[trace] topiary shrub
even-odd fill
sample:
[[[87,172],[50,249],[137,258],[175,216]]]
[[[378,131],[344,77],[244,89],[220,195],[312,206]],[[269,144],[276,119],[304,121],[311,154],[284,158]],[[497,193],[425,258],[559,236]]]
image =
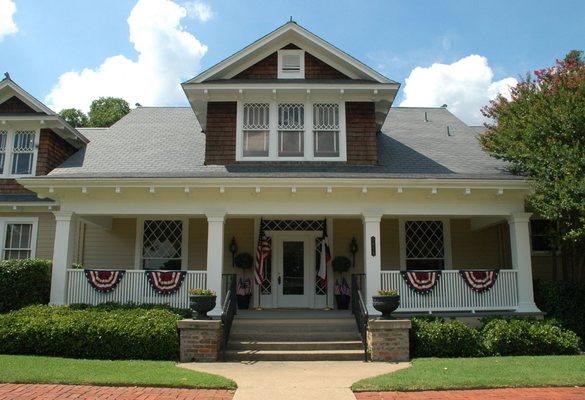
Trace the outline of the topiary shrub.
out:
[[[108,359],[150,359],[154,360],[177,359],[179,354],[179,338],[177,323],[181,316],[169,310],[150,307],[145,308],[128,306],[116,307],[112,305],[95,307],[81,307],[77,308],[65,306],[56,307],[37,305],[0,315],[0,353],[58,356],[64,357]]]
[[[413,318],[410,334],[411,357],[476,357],[485,355],[485,348],[480,334],[478,330],[471,328],[459,321],[448,321],[438,318]]]
[[[559,321],[564,327],[572,330],[580,337],[582,341],[585,341],[585,284],[574,283],[570,282],[537,282],[535,286],[535,300],[538,307],[550,317]]]
[[[51,260],[30,259],[25,260],[8,260],[0,262],[0,312],[6,312],[34,304],[45,304],[49,303],[51,278]]]
[[[492,319],[484,325],[481,331],[486,349],[490,354],[502,356],[523,355],[555,355],[578,354],[580,347],[580,339],[575,333],[560,326],[554,320],[544,321],[525,319]]]

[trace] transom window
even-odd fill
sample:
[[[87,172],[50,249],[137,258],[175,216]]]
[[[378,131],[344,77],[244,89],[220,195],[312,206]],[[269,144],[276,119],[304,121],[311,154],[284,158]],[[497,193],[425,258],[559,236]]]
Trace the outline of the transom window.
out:
[[[405,245],[405,254],[406,268],[409,270],[422,270],[445,269],[445,257],[444,230],[442,221],[420,221],[405,221],[404,225]]]
[[[37,152],[38,131],[34,130],[0,130],[0,175],[7,176],[34,175]]]
[[[183,238],[183,220],[144,220],[143,224],[142,247],[142,268],[148,270],[180,270],[182,266]]]
[[[16,217],[7,219],[0,219],[0,227],[2,235],[2,242],[0,242],[2,247],[1,252],[3,260],[18,259],[26,259],[35,257],[36,243],[37,219],[26,217]]]

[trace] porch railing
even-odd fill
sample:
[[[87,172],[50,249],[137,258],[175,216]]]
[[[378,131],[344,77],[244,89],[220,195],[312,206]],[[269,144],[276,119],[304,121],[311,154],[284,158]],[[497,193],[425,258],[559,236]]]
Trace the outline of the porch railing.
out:
[[[76,304],[78,303],[95,305],[108,302],[124,303],[151,304],[167,304],[173,307],[182,308],[189,308],[189,302],[188,290],[191,288],[206,288],[206,271],[188,271],[181,287],[176,293],[169,295],[159,295],[151,287],[143,270],[126,270],[124,276],[114,291],[107,293],[100,293],[93,289],[87,280],[83,270],[79,269],[69,269],[67,272],[68,276],[67,299],[67,304]]]
[[[382,289],[395,289],[399,291],[401,304],[397,311],[412,312],[431,311],[476,311],[499,310],[514,310],[518,305],[517,270],[501,270],[493,287],[488,292],[478,293],[472,290],[464,281],[456,270],[443,271],[436,286],[431,293],[422,295],[414,292],[410,289],[398,271],[382,271],[381,278]]]
[[[367,328],[369,317],[367,309],[363,300],[361,288],[363,278],[366,276],[363,274],[352,274],[351,298],[352,314],[354,315],[359,333],[361,337],[364,350],[364,359],[367,363],[368,359]]]
[[[236,283],[237,278],[236,274],[224,274],[226,288],[225,293],[226,293],[222,308],[221,320],[222,326],[221,350],[222,358],[225,362],[226,358],[226,351],[229,340],[229,337],[233,320],[237,312]]]

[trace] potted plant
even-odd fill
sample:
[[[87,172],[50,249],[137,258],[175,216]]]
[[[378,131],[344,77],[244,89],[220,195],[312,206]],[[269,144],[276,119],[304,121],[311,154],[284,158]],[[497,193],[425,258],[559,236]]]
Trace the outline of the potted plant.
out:
[[[372,296],[373,303],[373,307],[377,310],[382,313],[382,319],[392,319],[391,314],[399,307],[400,303],[400,298],[399,294],[397,290],[380,290],[377,296]]]
[[[351,266],[351,262],[350,259],[344,256],[336,256],[332,261],[332,266],[334,271],[340,273],[342,277],[341,282],[336,281],[335,288],[335,297],[338,309],[346,310],[349,308],[350,298],[350,290],[349,286],[347,282],[343,277],[343,273],[348,271]]]
[[[210,311],[215,307],[216,303],[216,293],[212,290],[196,288],[191,288],[189,292],[190,307],[195,313],[194,319],[199,320],[208,320],[212,318],[206,315]]]
[[[244,252],[245,253],[239,253],[234,259],[234,265],[238,268],[242,268],[242,279],[239,280],[236,289],[236,293],[238,309],[248,309],[249,307],[251,296],[251,287],[252,287],[250,279],[245,279],[245,270],[252,268],[254,260],[252,256],[248,253]]]

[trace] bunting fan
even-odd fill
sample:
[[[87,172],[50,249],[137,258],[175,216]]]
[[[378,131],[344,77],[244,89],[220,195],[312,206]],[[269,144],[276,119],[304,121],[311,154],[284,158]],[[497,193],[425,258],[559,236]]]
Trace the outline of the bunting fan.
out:
[[[494,285],[498,276],[499,270],[460,270],[459,273],[467,285],[473,290],[478,293],[482,293],[491,289]]]
[[[427,294],[431,292],[437,284],[439,279],[441,275],[441,271],[402,271],[401,275],[411,290],[419,294]]]
[[[163,295],[169,295],[173,294],[179,290],[186,275],[186,271],[146,271],[147,278],[151,286],[158,294]]]
[[[91,286],[97,291],[101,293],[107,293],[113,291],[117,286],[125,274],[125,270],[103,270],[85,269],[84,272],[87,279]]]

